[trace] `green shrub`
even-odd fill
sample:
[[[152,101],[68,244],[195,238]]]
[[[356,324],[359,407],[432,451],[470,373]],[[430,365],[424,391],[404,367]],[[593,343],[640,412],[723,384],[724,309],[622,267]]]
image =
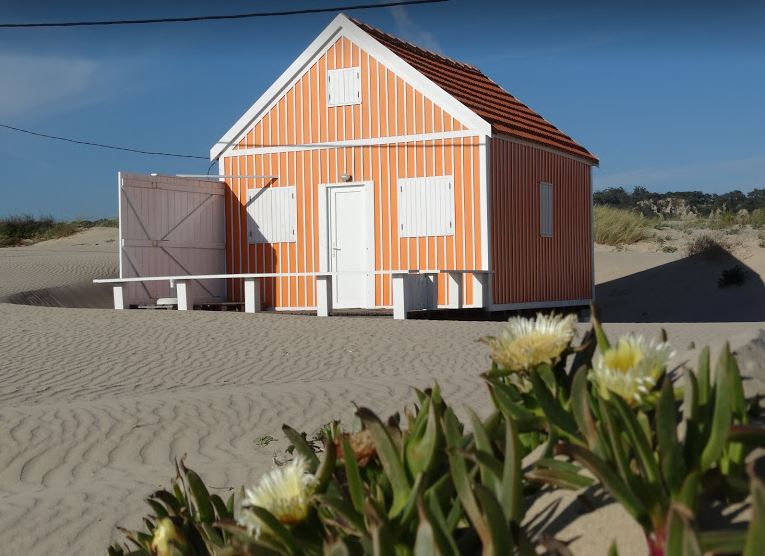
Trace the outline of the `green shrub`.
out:
[[[637,213],[627,210],[604,206],[595,206],[594,212],[595,242],[602,244],[615,246],[635,243],[651,236],[647,229],[651,224],[649,220]]]
[[[94,227],[119,227],[119,220],[116,218],[101,218],[103,219],[91,220],[79,220],[72,222],[74,224],[83,229],[86,229]]]
[[[755,228],[760,228],[765,226],[765,209],[759,208],[752,211],[749,218],[749,224]]]
[[[33,242],[70,236],[80,229],[75,223],[55,221],[51,216],[35,218],[29,215],[7,217],[0,219],[0,245],[5,246],[19,245],[26,241]]]
[[[38,238],[47,236],[55,226],[56,223],[52,217],[43,217],[35,218],[30,215],[20,215],[16,216],[11,216],[0,219],[0,237],[3,245],[17,245],[26,240],[34,240]]]
[[[56,239],[70,236],[82,230],[96,226],[111,227],[118,227],[118,220],[113,218],[92,221],[86,220],[79,220],[66,222],[55,220],[49,216],[34,217],[30,215],[19,215],[0,218],[0,247],[16,246],[25,243],[32,243],[52,239]]]

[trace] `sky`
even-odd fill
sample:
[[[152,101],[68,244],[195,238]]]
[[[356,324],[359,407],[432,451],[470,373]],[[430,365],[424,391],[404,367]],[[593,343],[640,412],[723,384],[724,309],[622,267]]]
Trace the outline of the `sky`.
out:
[[[694,190],[721,192],[765,186],[765,1],[688,2],[536,1],[451,0],[446,3],[352,12],[353,16],[407,40],[474,65],[600,158],[601,164],[594,172],[595,188],[644,186],[653,191]],[[141,149],[207,156],[211,147],[334,17],[332,13],[222,22],[94,28],[36,29],[0,29],[0,123],[50,134]],[[117,211],[117,172],[184,174],[207,173],[208,161],[162,158],[78,146],[21,135],[0,128],[0,216],[23,213],[69,218],[113,217]],[[102,1],[1,0],[0,23],[186,16],[360,4],[376,0],[216,0],[106,2]]]

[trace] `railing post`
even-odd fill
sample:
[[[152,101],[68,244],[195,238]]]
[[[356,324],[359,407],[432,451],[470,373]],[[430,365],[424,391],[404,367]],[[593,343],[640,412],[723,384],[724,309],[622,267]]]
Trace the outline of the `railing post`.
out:
[[[393,313],[393,318],[396,320],[405,320],[407,317],[408,304],[407,287],[408,272],[392,274]]]
[[[474,304],[480,304],[479,307],[488,307],[490,304],[490,273],[485,271],[473,273],[473,286]]]
[[[184,311],[189,310],[193,310],[193,301],[191,293],[191,283],[187,280],[175,280],[176,295],[178,304],[178,310]]]
[[[124,294],[124,284],[121,284],[113,286],[113,290],[114,308],[117,310],[121,310],[125,309]]]
[[[455,272],[447,272],[447,279],[448,301],[448,307],[452,309],[461,309],[463,305],[463,273]]]
[[[426,284],[428,296],[427,297],[427,309],[432,310],[436,310],[438,307],[438,273],[430,273],[426,274],[429,284]]]
[[[260,312],[261,310],[260,290],[258,278],[245,278],[244,281],[245,313],[253,313]]]
[[[317,307],[317,316],[324,317],[329,316],[332,311],[332,306],[333,302],[332,297],[332,274],[316,275]]]

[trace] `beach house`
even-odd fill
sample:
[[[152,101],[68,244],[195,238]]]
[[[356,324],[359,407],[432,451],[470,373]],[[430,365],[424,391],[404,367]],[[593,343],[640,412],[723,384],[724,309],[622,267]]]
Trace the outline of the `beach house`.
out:
[[[214,185],[222,236],[215,239],[221,257],[205,272],[226,275],[224,293],[229,302],[244,301],[248,284],[237,275],[257,274],[257,308],[310,311],[319,305],[321,274],[331,275],[332,307],[377,309],[394,307],[397,288],[412,300],[406,308],[467,307],[495,310],[587,305],[593,296],[592,167],[599,163],[595,156],[474,67],[419,47],[340,14],[325,29],[211,148],[211,161],[218,161],[220,180]],[[157,275],[158,269],[133,269],[133,276]],[[187,265],[175,274],[201,272]],[[158,248],[143,238],[145,248]]]

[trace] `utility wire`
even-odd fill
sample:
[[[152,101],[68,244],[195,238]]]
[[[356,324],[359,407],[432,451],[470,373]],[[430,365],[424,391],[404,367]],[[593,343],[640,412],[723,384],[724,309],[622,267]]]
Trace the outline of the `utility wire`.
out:
[[[312,8],[267,12],[259,12],[223,15],[213,15],[167,18],[94,21],[57,22],[21,23],[0,23],[0,28],[10,29],[31,28],[77,27],[151,24],[174,23],[180,23],[215,20],[230,20],[254,18],[314,14],[333,12],[364,10],[400,6],[440,3],[449,0],[400,0],[396,1],[370,4],[361,4],[342,7],[334,7]]]
[[[41,138],[61,141],[81,145],[146,155],[205,160],[210,161],[209,156],[204,156],[156,151],[151,151],[98,143],[64,137],[52,135],[20,128],[0,123],[0,128]],[[245,148],[282,147],[294,148],[323,149],[364,147],[373,146],[366,143],[356,143],[350,142],[339,145],[327,143],[287,144],[244,144],[239,146]],[[392,144],[386,146],[396,148],[406,148],[408,145]],[[208,172],[217,161],[217,159],[210,164]],[[441,138],[445,141],[458,138]],[[435,144],[426,146],[436,148]]]
[[[131,148],[97,143],[46,134],[28,130],[0,123],[0,127],[5,129],[38,137],[43,138],[62,141],[71,143],[120,151],[124,151],[138,154],[182,158],[192,159],[209,160],[209,156],[202,156],[154,151],[150,151]]]

